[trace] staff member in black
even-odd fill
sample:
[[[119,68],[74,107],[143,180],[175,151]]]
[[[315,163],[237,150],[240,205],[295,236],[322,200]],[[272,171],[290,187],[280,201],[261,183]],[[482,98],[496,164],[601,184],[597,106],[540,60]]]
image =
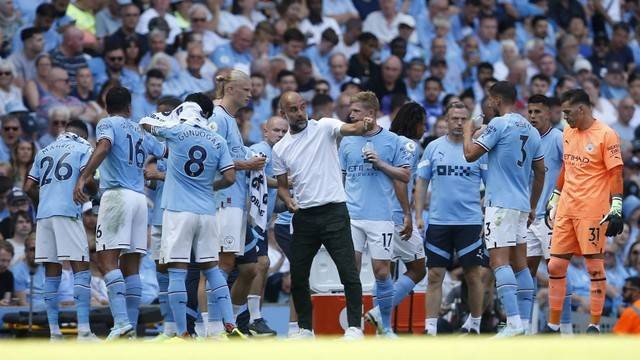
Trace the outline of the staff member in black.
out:
[[[355,254],[351,237],[350,224],[337,149],[337,139],[341,136],[359,136],[372,129],[375,124],[373,118],[366,118],[360,122],[349,124],[330,118],[323,118],[317,121],[308,119],[305,100],[296,92],[287,92],[282,95],[279,103],[281,116],[289,122],[290,130],[273,148],[273,169],[278,181],[278,194],[293,214],[293,236],[290,259],[293,301],[298,316],[299,332],[293,336],[299,338],[310,338],[314,336],[312,330],[312,306],[310,298],[309,277],[313,259],[321,245],[325,246],[337,267],[344,288],[347,305],[348,328],[345,332],[345,339],[359,339],[363,337],[361,329],[362,291],[359,275],[355,265]],[[289,177],[292,181],[292,195],[289,189]]]

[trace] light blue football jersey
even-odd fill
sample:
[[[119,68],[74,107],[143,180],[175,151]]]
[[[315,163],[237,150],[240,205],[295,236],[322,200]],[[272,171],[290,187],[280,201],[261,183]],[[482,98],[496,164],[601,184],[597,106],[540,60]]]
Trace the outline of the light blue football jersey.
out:
[[[546,202],[550,197],[554,189],[563,164],[563,135],[562,131],[552,127],[546,133],[541,136],[541,146],[544,154],[545,174],[544,185],[542,193],[537,205],[536,212],[536,218],[544,218],[546,210]]]
[[[36,155],[28,177],[39,184],[39,202],[37,212],[37,219],[42,219],[54,216],[63,216],[77,218],[81,217],[81,205],[76,204],[73,199],[74,188],[80,173],[86,165],[92,153],[92,148],[88,143],[78,138],[75,134],[63,133],[52,143],[39,151]]]
[[[417,176],[431,182],[431,194],[429,210],[429,224],[440,225],[475,225],[482,224],[482,211],[480,203],[480,190],[481,180],[485,180],[487,168],[487,159],[486,155],[471,163],[467,162],[464,156],[463,143],[457,143],[450,141],[447,134],[429,143],[418,165]]]
[[[111,142],[111,149],[99,168],[100,176],[100,190],[115,188],[126,188],[140,193],[144,193],[143,167],[148,153],[160,158],[165,156],[165,146],[151,135],[145,133],[140,125],[130,120],[120,116],[113,116],[102,119],[98,124],[96,130],[96,140],[107,139]]]
[[[488,172],[487,176],[485,206],[505,208],[530,213],[530,185],[533,162],[544,158],[544,154],[540,145],[540,136],[537,130],[521,115],[513,113],[509,113],[492,119],[485,130],[474,142],[484,148],[488,153]]]
[[[234,166],[225,140],[210,129],[181,124],[168,128],[153,127],[153,133],[166,139],[169,154],[167,162],[167,170],[164,187],[167,191],[162,194],[162,208],[167,210],[211,215],[215,215],[216,207],[214,200],[213,184],[217,173],[226,171]]]
[[[274,174],[272,162],[272,148],[266,141],[262,141],[255,144],[250,147],[251,151],[258,154],[263,154],[266,156],[265,173],[267,177],[273,178]],[[268,188],[268,195],[267,217],[268,221],[270,221],[274,210],[276,201],[277,193],[277,188]]]
[[[352,136],[343,138],[340,145],[339,154],[342,170],[345,175],[345,190],[347,197],[347,206],[352,220],[392,221],[392,201],[395,196],[392,179],[381,171],[374,168],[372,163],[365,161],[363,152],[366,142],[371,142],[380,159],[396,167],[409,167],[410,163],[402,151],[404,147],[400,146],[397,135],[382,128],[377,133],[369,136]]]
[[[162,225],[163,210],[161,205],[164,187],[164,181],[156,180],[156,188],[154,194],[154,205],[149,223],[151,225],[155,225],[159,226]],[[156,164],[156,166],[158,171],[166,173],[167,167],[166,160],[158,158]]]
[[[230,114],[221,106],[215,106],[212,117],[210,118],[209,123],[215,123],[217,133],[225,139],[231,156],[234,161],[247,159],[247,147],[245,147],[240,131],[237,125],[235,117]],[[221,199],[225,207],[233,207],[245,209],[246,205],[248,190],[248,185],[247,172],[236,170],[236,183],[225,189],[220,190],[217,199]]]
[[[415,141],[402,136],[398,136],[400,150],[402,155],[410,165],[411,173],[409,181],[407,185],[409,205],[412,201],[413,193],[418,160],[419,162],[418,152],[419,146]],[[392,202],[393,220],[396,225],[403,225],[404,215],[400,203],[395,195],[392,198]]]

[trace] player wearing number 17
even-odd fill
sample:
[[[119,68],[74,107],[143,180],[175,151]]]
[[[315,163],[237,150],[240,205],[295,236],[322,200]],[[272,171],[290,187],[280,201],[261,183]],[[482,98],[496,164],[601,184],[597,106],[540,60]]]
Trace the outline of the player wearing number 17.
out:
[[[549,219],[553,226],[553,232],[551,244],[551,257],[548,265],[549,273],[549,306],[550,310],[548,331],[558,332],[565,292],[566,274],[572,254],[584,255],[587,269],[591,279],[590,299],[591,321],[586,333],[599,333],[599,323],[605,300],[606,288],[603,248],[606,242],[606,236],[615,236],[621,233],[623,228],[622,214],[623,168],[620,151],[620,141],[615,132],[605,124],[592,116],[590,98],[584,90],[577,89],[566,92],[561,100],[563,114],[570,128],[565,129],[563,136],[564,156],[564,164],[559,175],[556,188],[548,203]],[[608,222],[606,230],[602,224]]]
[[[131,114],[131,93],[124,87],[114,87],[106,94],[106,108],[110,116],[101,120],[98,124],[96,130],[97,145],[84,170],[78,179],[74,191],[74,200],[79,204],[88,200],[83,188],[98,167],[100,171],[100,188],[103,192],[97,223],[96,237],[97,263],[99,270],[104,274],[114,326],[106,340],[110,340],[130,334],[136,327],[142,290],[139,274],[140,255],[147,252],[147,206],[144,188],[143,167],[148,153],[158,158],[165,157],[165,147],[152,136],[144,133],[140,125],[129,118]]]
[[[467,161],[474,161],[481,157],[483,153],[488,153],[488,168],[486,180],[485,213],[485,225],[484,232],[485,244],[490,254],[490,263],[495,275],[497,292],[507,314],[507,326],[500,332],[499,337],[522,335],[531,309],[534,284],[526,263],[526,234],[528,225],[535,219],[535,211],[544,183],[544,158],[540,135],[536,129],[522,116],[512,112],[517,96],[515,86],[505,81],[499,81],[489,89],[489,105],[498,116],[491,120],[482,134],[476,139],[472,141],[473,122],[466,123],[464,127],[464,155]],[[533,184],[530,189],[532,168],[534,176]]]

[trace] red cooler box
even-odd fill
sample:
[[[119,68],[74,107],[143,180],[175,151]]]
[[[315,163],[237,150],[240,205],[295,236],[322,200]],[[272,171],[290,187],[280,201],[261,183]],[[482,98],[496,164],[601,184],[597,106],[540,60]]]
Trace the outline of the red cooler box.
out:
[[[346,300],[343,294],[314,294],[312,296],[314,331],[316,335],[342,335],[347,327]],[[424,292],[416,292],[407,297],[392,313],[392,325],[398,333],[408,333],[421,334],[424,329],[425,310],[424,307],[425,296]],[[372,296],[366,293],[363,297],[363,314],[372,308]],[[370,335],[375,335],[375,328],[366,322],[364,328],[364,333]]]

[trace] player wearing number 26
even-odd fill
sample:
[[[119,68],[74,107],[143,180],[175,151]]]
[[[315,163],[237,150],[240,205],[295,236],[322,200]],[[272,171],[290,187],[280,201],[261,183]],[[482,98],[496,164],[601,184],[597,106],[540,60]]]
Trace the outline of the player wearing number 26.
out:
[[[603,248],[607,236],[615,236],[621,233],[623,228],[622,215],[622,199],[623,187],[622,172],[623,164],[621,158],[619,138],[615,132],[605,124],[592,116],[591,103],[586,92],[580,89],[567,91],[561,100],[562,112],[570,127],[565,130],[563,136],[564,162],[554,191],[547,205],[549,221],[554,226],[551,244],[551,258],[548,265],[549,273],[549,303],[550,313],[548,327],[553,331],[557,330],[563,305],[567,268],[572,254],[583,255],[591,280],[590,299],[591,323],[587,330],[588,333],[598,333],[600,318],[604,304],[606,289]],[[608,222],[605,230],[604,222]]]
[[[101,120],[98,124],[96,130],[97,145],[85,169],[76,184],[74,191],[74,201],[79,202],[86,201],[84,186],[99,166],[100,173],[100,187],[103,192],[97,221],[96,242],[99,269],[104,273],[114,325],[107,339],[111,340],[126,335],[136,328],[141,296],[141,284],[139,274],[140,255],[147,252],[147,206],[144,190],[143,167],[148,154],[160,158],[165,156],[165,147],[152,136],[145,133],[139,124],[131,120],[131,94],[125,87],[114,87],[108,91],[106,98],[107,111],[110,116]]]
[[[528,225],[535,219],[535,211],[544,183],[544,156],[539,133],[525,118],[513,111],[517,95],[515,87],[508,82],[499,81],[489,89],[489,106],[499,115],[491,120],[482,134],[476,139],[472,141],[473,121],[464,125],[464,154],[467,161],[477,160],[484,152],[488,153],[488,170],[486,179],[485,216],[485,244],[490,254],[490,263],[495,275],[497,292],[507,314],[507,325],[499,335],[500,337],[519,335],[523,333],[531,312],[533,292],[533,281],[526,263],[526,234]],[[531,187],[532,169],[534,181]]]

